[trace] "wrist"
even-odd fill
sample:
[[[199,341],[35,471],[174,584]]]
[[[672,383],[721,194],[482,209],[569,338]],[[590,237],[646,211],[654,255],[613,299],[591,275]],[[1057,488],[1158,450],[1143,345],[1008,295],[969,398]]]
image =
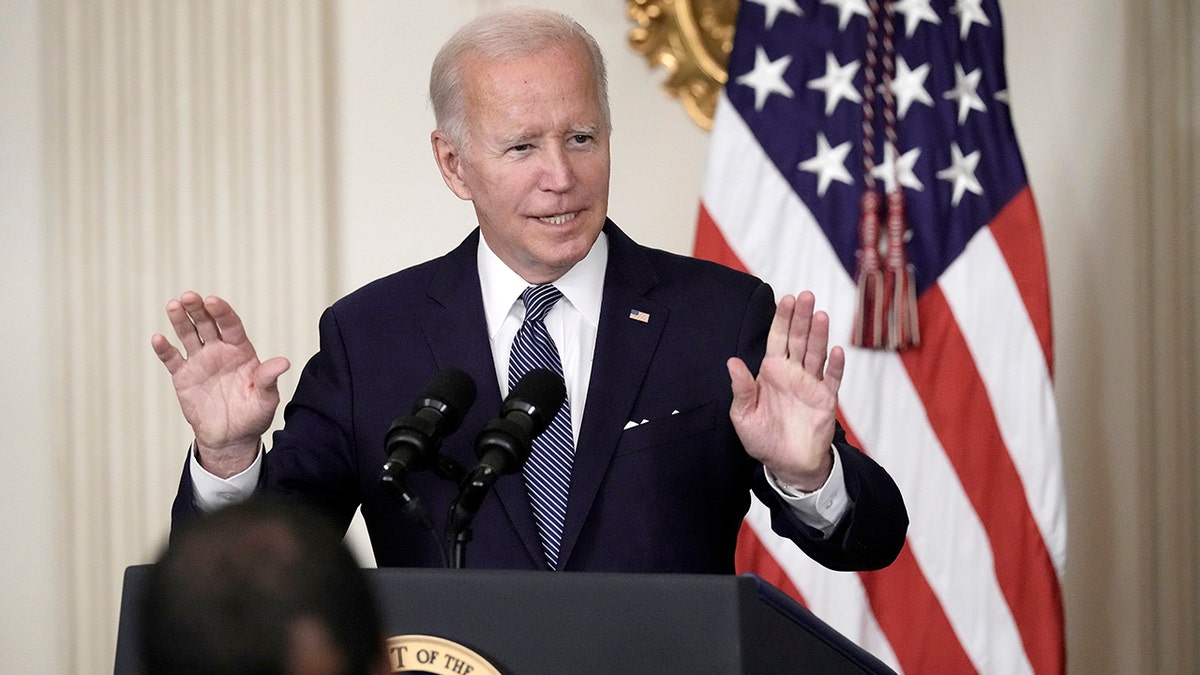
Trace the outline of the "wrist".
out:
[[[195,458],[202,468],[215,476],[226,479],[239,474],[243,472],[252,465],[258,454],[262,443],[257,439],[226,444],[219,446],[207,446],[197,440],[195,444]]]
[[[822,457],[817,467],[810,471],[778,470],[767,467],[775,482],[781,489],[802,495],[818,491],[828,480],[834,467],[833,451],[832,447]]]

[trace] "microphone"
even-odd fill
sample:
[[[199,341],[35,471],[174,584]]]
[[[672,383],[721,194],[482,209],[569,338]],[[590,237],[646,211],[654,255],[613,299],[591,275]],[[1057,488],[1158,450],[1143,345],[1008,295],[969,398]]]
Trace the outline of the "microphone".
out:
[[[430,382],[413,406],[411,414],[399,417],[394,421],[385,436],[385,449],[389,456],[383,467],[379,480],[383,489],[399,502],[407,515],[428,529],[433,529],[427,513],[417,496],[410,492],[402,478],[405,473],[429,468],[437,462],[442,438],[457,429],[465,412],[475,400],[476,387],[472,379],[463,371],[451,368],[439,372]]]
[[[491,485],[502,475],[516,472],[524,465],[530,453],[532,441],[547,428],[567,397],[563,378],[549,369],[539,368],[530,371],[516,384],[503,403],[501,416],[488,424],[480,433],[476,440],[476,453],[480,460],[478,464],[461,484],[460,493],[453,506],[449,528],[452,534],[461,533],[469,525]]]

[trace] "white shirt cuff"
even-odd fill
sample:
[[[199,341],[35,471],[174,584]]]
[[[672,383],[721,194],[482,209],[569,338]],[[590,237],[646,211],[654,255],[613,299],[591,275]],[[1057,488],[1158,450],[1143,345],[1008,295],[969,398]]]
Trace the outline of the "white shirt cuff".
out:
[[[802,522],[820,531],[827,536],[832,533],[849,508],[849,500],[845,486],[843,466],[836,448],[833,448],[833,467],[827,480],[823,486],[812,492],[802,492],[788,486],[781,485],[777,479],[769,470],[765,470],[767,481],[776,492],[791,506],[793,511]]]
[[[264,450],[261,446],[258,454],[252,464],[242,472],[227,479],[221,478],[209,472],[202,467],[195,454],[194,442],[189,452],[189,471],[193,486],[194,502],[201,511],[207,513],[229,505],[243,501],[253,494],[258,482]]]

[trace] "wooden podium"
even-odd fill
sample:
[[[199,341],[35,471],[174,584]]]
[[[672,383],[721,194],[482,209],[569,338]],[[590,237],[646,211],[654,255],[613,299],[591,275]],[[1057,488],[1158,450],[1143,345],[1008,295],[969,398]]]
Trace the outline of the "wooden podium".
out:
[[[492,669],[505,675],[668,674],[893,673],[886,665],[848,640],[777,589],[752,575],[734,576],[528,572],[524,571],[375,569],[366,570],[377,590],[387,635],[438,637],[483,658]],[[126,570],[115,666],[116,675],[137,673],[139,630],[136,608],[148,566],[133,566]],[[460,662],[434,663],[434,651],[392,646],[393,666],[400,672],[489,672]]]

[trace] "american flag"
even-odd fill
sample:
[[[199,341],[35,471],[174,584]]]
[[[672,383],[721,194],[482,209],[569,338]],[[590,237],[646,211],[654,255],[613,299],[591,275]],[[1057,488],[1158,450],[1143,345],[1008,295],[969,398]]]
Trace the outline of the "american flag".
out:
[[[770,531],[766,510],[755,501],[744,525],[738,556],[740,570],[756,572],[792,594],[838,630],[901,672],[1061,673],[1066,670],[1061,585],[1066,546],[1066,518],[1058,424],[1052,389],[1053,359],[1049,297],[1041,229],[1010,119],[1000,15],[996,0],[742,0],[725,89],[716,110],[697,232],[696,255],[750,271],[784,294],[810,289],[830,315],[834,343],[866,344],[854,331],[883,317],[885,334],[896,335],[904,310],[901,295],[865,293],[887,306],[874,319],[857,282],[875,266],[913,279],[918,333],[874,349],[849,347],[839,415],[856,444],[887,468],[904,493],[911,521],[906,546],[893,566],[873,574],[825,571]],[[864,192],[878,194],[880,207],[864,209]],[[863,225],[877,215],[878,236]]]

